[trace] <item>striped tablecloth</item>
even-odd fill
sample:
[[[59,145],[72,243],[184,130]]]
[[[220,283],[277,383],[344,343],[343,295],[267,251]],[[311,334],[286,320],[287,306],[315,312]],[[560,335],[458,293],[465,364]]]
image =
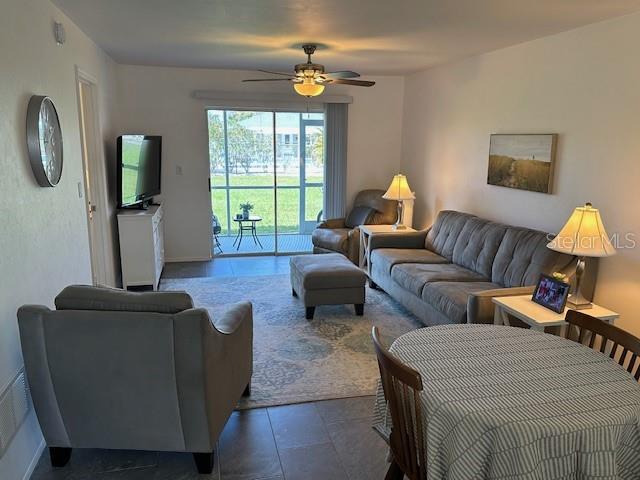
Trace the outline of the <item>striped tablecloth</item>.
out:
[[[606,356],[579,344],[551,335],[518,328],[487,325],[450,325],[423,328],[404,335],[395,341],[390,350],[402,361],[421,373],[424,387],[421,397],[428,480],[487,479],[640,479],[640,387],[630,374]],[[380,387],[376,399],[374,428],[388,438],[390,421]]]

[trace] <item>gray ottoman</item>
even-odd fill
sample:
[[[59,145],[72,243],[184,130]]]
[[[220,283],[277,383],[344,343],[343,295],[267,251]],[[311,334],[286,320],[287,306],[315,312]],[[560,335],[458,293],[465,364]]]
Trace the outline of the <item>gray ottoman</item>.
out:
[[[365,302],[365,286],[366,276],[362,271],[343,255],[336,253],[326,254],[300,255],[290,257],[290,271],[292,290],[293,295],[301,298],[306,308],[306,319],[312,319],[315,311],[315,307],[319,305],[354,304],[356,315],[362,316]]]

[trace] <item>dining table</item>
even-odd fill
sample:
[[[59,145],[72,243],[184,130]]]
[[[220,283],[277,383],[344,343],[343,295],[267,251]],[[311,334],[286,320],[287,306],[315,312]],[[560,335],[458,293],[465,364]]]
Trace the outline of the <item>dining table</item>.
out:
[[[423,385],[419,395],[425,451],[423,462],[428,480],[502,479],[506,480],[615,479],[640,479],[640,386],[633,376],[608,356],[579,343],[539,331],[506,326],[471,324],[459,324],[426,327],[405,334],[394,341],[389,351],[402,362],[420,373]],[[391,417],[379,384],[374,408],[373,427],[387,442],[391,431]]]

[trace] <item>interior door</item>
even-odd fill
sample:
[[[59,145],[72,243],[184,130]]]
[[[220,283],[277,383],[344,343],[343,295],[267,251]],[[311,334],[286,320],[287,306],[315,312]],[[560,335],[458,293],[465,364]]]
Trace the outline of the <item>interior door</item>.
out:
[[[92,277],[94,286],[100,284],[106,285],[114,283],[107,278],[107,262],[105,257],[107,253],[106,236],[104,229],[106,202],[102,202],[100,183],[104,178],[103,172],[97,167],[101,164],[98,160],[99,154],[98,137],[95,84],[79,78],[78,83],[79,110],[84,182],[84,197],[86,206]]]

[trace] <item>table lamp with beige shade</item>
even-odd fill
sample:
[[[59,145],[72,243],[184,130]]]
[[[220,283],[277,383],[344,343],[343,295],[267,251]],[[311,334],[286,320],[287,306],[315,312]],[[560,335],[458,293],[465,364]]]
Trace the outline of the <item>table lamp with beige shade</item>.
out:
[[[394,176],[389,187],[383,196],[384,199],[397,201],[397,220],[393,227],[394,230],[399,230],[406,229],[406,227],[403,223],[403,202],[406,200],[413,200],[415,197],[409,186],[405,175],[398,174]]]
[[[610,241],[606,232],[598,209],[593,207],[591,203],[586,203],[584,207],[577,207],[559,233],[547,246],[552,250],[572,255],[577,256],[575,291],[569,296],[567,303],[568,307],[574,309],[580,309],[591,308],[592,304],[581,294],[581,280],[585,267],[585,257],[605,257],[614,255],[616,252]]]

